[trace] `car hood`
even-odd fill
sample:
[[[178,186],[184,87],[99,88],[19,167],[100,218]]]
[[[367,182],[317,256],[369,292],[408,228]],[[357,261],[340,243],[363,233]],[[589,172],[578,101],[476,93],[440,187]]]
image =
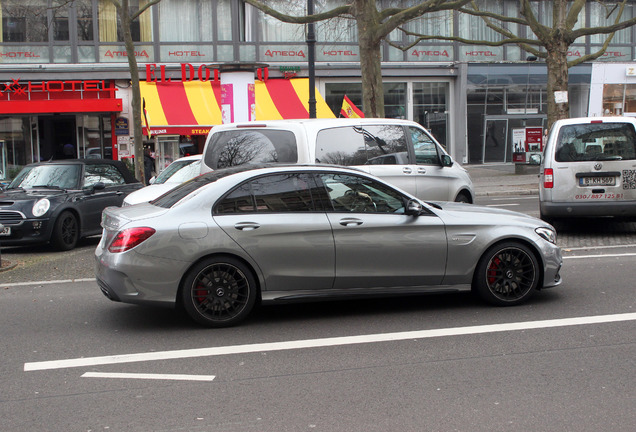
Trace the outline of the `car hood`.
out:
[[[5,201],[35,201],[42,198],[50,198],[67,194],[67,190],[38,188],[36,189],[11,189],[0,192],[0,200]]]
[[[459,220],[473,224],[499,224],[504,225],[519,224],[537,227],[550,225],[535,217],[522,213],[504,209],[463,203],[447,202],[433,202],[429,203],[435,209],[442,209],[436,214],[446,223],[453,223]]]
[[[175,183],[167,182],[162,184],[150,185],[142,188],[127,195],[124,201],[126,204],[131,205],[140,203],[147,202],[154,199],[167,192],[175,187],[181,183]]]

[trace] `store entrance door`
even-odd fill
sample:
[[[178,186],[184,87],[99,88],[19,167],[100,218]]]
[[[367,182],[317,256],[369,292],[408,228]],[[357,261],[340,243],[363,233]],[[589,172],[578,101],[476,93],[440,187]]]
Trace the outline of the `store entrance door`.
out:
[[[77,146],[76,119],[75,115],[54,115],[50,116],[38,116],[38,125],[40,152],[40,160],[46,160],[69,159],[77,158]]]
[[[496,119],[486,117],[484,125],[484,137],[482,151],[482,159],[484,163],[511,162],[511,153],[508,148],[508,119]]]

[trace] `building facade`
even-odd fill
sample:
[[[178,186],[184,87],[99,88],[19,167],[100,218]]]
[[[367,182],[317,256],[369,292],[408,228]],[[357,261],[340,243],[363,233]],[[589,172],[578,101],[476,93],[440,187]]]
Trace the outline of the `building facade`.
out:
[[[118,159],[133,156],[130,74],[118,15],[110,0],[2,0],[0,11],[0,178],[6,178],[26,163],[54,158],[99,156]],[[180,148],[201,149],[208,130],[221,121],[217,111],[222,103],[217,66],[230,63],[265,64],[256,80],[256,106],[276,107],[276,117],[307,116],[305,90],[309,62],[305,26],[283,23],[238,0],[163,0],[143,13],[133,24],[132,32],[142,81],[147,83],[144,98],[149,119],[145,141],[158,154],[158,169],[177,156]],[[458,161],[468,164],[513,161],[515,130],[546,126],[546,65],[532,59],[516,45],[492,47],[437,40],[422,42],[404,51],[384,42],[382,46],[382,71],[386,117],[411,119],[427,127]],[[338,115],[345,95],[361,108],[361,85],[356,23],[351,19],[339,18],[316,24],[315,72],[319,101],[331,109],[320,116]],[[608,50],[598,61],[571,68],[569,99],[572,117],[602,112],[634,114],[630,74],[606,85],[599,71],[617,63],[624,72],[635,56],[636,28],[617,31]],[[473,40],[496,40],[499,36],[477,17],[450,11],[427,15],[404,26],[409,30],[425,34],[462,37]],[[613,22],[601,4],[589,0],[578,25],[595,26]],[[572,60],[600,48],[605,37],[592,35],[574,43],[568,55]],[[510,16],[519,16],[517,0],[480,0],[481,8]],[[298,15],[305,13],[306,1],[270,0],[275,9]],[[532,5],[547,25],[551,23],[551,2],[537,1]],[[345,3],[341,0],[314,0],[317,13]],[[416,4],[417,0],[377,0],[379,8]],[[396,29],[388,39],[404,47],[414,40]],[[147,0],[129,0],[132,14],[145,5]],[[521,25],[509,27],[515,34],[532,38]],[[622,17],[633,17],[634,2],[629,1]],[[179,115],[177,107],[192,111],[190,120]],[[74,148],[73,155],[63,153],[63,147],[70,143]],[[164,116],[158,113],[158,104],[163,106]]]

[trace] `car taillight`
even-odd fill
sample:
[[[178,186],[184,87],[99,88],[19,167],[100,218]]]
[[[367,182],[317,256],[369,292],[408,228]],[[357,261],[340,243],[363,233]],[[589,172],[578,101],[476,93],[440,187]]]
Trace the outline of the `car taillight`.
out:
[[[554,186],[553,169],[547,167],[544,171],[544,188],[553,188]]]
[[[149,227],[140,227],[136,228],[130,228],[119,232],[110,245],[108,249],[110,253],[117,253],[124,252],[137,246],[154,234],[156,230]]]

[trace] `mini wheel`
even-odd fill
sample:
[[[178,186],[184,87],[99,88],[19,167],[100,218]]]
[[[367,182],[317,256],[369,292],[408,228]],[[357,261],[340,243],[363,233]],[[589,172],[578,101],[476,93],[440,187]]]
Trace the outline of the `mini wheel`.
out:
[[[182,302],[185,310],[192,319],[201,324],[210,327],[224,327],[233,325],[245,319],[254,307],[257,292],[256,281],[250,269],[238,260],[230,257],[216,257],[207,259],[193,267],[188,273],[184,281],[182,292]]]
[[[51,238],[51,242],[56,249],[66,251],[75,248],[79,239],[79,225],[76,217],[71,211],[63,211],[56,220],[55,223]]]
[[[506,242],[490,248],[481,258],[477,266],[473,286],[481,297],[489,303],[499,305],[517,305],[529,299],[535,293],[539,280],[539,266],[536,257],[528,247],[520,243],[514,242]]]

